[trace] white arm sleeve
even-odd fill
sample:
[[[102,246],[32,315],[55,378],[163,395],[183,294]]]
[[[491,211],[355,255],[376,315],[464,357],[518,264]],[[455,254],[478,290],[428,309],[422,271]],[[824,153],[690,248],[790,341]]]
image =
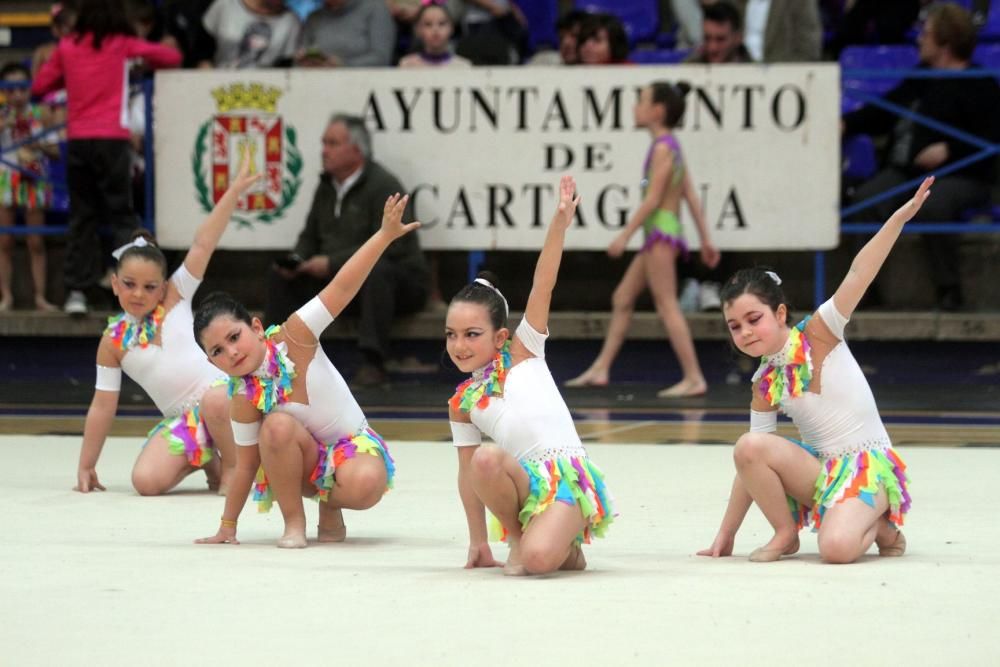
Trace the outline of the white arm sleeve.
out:
[[[535,330],[529,323],[526,318],[523,318],[515,331],[515,335],[528,350],[532,354],[536,357],[544,359],[545,353],[544,346],[549,332],[541,333]]]
[[[482,442],[482,435],[480,430],[474,424],[461,422],[449,421],[455,447],[479,446]]]
[[[240,446],[250,446],[258,444],[259,434],[261,422],[257,421],[252,423],[243,423],[230,420],[235,443]]]
[[[837,309],[832,298],[822,304],[817,311],[822,318],[824,322],[834,335],[840,340],[844,340],[844,331],[849,319],[841,314]]]
[[[767,433],[776,431],[777,427],[778,411],[770,411],[762,412],[751,409],[750,414],[750,432],[763,432]]]
[[[322,332],[333,322],[334,318],[318,296],[316,296],[295,312],[318,340]]]
[[[181,265],[174,273],[171,278],[182,298],[189,301],[193,299],[193,297],[202,281],[194,277],[182,263]]]
[[[95,389],[103,391],[117,392],[121,390],[122,372],[121,367],[109,367],[97,365]]]

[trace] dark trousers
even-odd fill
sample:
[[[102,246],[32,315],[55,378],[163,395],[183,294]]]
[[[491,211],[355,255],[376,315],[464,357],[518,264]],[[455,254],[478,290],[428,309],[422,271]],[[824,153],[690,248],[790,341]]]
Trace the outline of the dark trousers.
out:
[[[344,312],[358,317],[359,349],[369,358],[380,362],[389,356],[391,328],[395,316],[419,312],[425,306],[427,298],[427,281],[425,276],[413,276],[390,260],[382,258],[374,267],[358,294]],[[296,310],[315,296],[330,280],[300,275],[288,281],[273,271],[269,279],[265,324],[281,324]]]
[[[990,187],[982,182],[957,176],[945,176],[936,180],[932,188],[932,194],[910,224],[958,221],[968,210],[987,204],[990,200]],[[938,292],[939,298],[951,291],[959,290],[960,283],[959,260],[959,236],[954,234],[925,234],[923,240],[927,253],[930,277]],[[888,168],[879,172],[870,180],[859,187],[852,200],[857,202],[901,184],[913,177],[897,168]],[[880,202],[852,216],[852,221],[883,222],[904,203],[910,199],[915,188]]]
[[[128,242],[139,222],[133,210],[130,149],[127,140],[101,139],[75,139],[68,142],[67,161],[67,179],[70,201],[70,213],[64,269],[64,281],[68,290],[84,290],[95,285],[101,277],[104,265],[97,226],[104,224],[110,227],[113,249]]]

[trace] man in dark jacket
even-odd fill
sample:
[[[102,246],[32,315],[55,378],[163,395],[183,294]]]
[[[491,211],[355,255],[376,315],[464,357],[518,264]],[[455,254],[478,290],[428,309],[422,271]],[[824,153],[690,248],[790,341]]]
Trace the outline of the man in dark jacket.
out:
[[[372,159],[370,137],[362,119],[338,113],[332,117],[323,136],[323,171],[306,223],[291,256],[277,265],[270,279],[266,322],[281,322],[318,292],[366,240],[380,228],[385,201],[391,194],[406,191],[397,178]],[[356,385],[381,385],[387,380],[384,364],[389,352],[391,326],[395,315],[419,312],[426,303],[429,273],[416,234],[409,234],[393,243],[375,266],[347,312],[358,314],[359,348],[366,361],[351,382]],[[408,207],[403,222],[412,221],[412,209]]]
[[[908,118],[901,117],[874,106],[866,106],[843,117],[843,134],[887,135],[886,159],[882,169],[869,181],[859,187],[852,199],[855,203],[970,156],[981,148]],[[997,113],[1000,108],[1000,88],[995,79],[984,73],[980,78],[909,78],[884,96],[888,101],[990,143],[1000,140],[1000,124]],[[950,2],[931,9],[919,38],[922,68],[960,72],[974,67],[970,63],[975,43],[975,29],[968,11]],[[933,187],[933,195],[915,218],[915,222],[950,222],[958,220],[969,209],[983,206],[990,201],[991,189],[996,180],[995,157],[971,163],[958,171],[938,177]],[[938,303],[942,309],[953,310],[962,306],[959,277],[958,236],[952,235],[927,235],[930,276],[937,290]],[[910,189],[853,215],[853,219],[863,221],[883,221],[910,196]]]

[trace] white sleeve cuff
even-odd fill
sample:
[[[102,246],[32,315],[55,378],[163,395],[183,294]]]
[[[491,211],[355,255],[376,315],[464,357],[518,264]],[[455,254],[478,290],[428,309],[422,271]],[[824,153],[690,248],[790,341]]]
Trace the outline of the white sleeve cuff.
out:
[[[544,358],[545,354],[545,343],[549,332],[541,333],[535,330],[524,317],[519,324],[515,332],[516,336],[529,352],[536,357],[540,358]]]
[[[834,335],[840,340],[844,339],[845,328],[849,320],[837,310],[832,297],[819,307],[817,311],[822,318],[824,322]]]
[[[122,371],[120,367],[109,367],[97,365],[95,389],[103,391],[117,392],[121,390],[122,375]]]
[[[318,296],[316,296],[296,311],[296,313],[318,340],[322,332],[333,322],[334,318]]]
[[[750,432],[763,432],[767,433],[777,431],[778,411],[770,411],[762,412],[751,409],[750,414]]]
[[[453,444],[457,447],[479,446],[482,442],[482,435],[480,430],[475,425],[470,423],[450,421],[450,423],[453,439]]]
[[[171,278],[181,297],[188,301],[192,300],[202,280],[195,278],[189,271],[183,263],[180,267],[175,271]]]
[[[243,423],[230,420],[235,444],[241,446],[250,446],[258,444],[261,421],[257,421],[250,423]]]

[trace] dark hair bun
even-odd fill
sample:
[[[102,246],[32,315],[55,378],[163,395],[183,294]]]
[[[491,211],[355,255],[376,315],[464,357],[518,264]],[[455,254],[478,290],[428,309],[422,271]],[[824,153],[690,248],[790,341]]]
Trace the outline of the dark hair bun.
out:
[[[499,278],[494,272],[487,270],[483,270],[478,272],[476,278],[485,280],[492,284],[497,290],[500,290]]]
[[[143,238],[148,244],[158,248],[158,244],[155,238],[151,232],[143,228],[139,228],[133,231],[129,241],[132,242],[139,238]]]
[[[682,97],[685,97],[689,93],[692,88],[690,84],[684,81],[680,81],[675,84],[675,86],[679,92]]]

